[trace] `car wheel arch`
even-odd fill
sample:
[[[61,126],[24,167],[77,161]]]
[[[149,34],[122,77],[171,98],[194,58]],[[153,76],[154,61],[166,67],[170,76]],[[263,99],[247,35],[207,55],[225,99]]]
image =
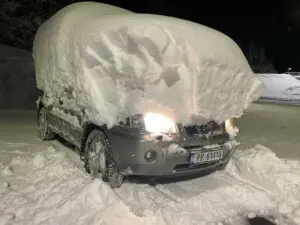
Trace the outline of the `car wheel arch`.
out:
[[[85,144],[89,135],[92,131],[97,129],[99,130],[108,138],[107,132],[107,128],[106,125],[104,125],[100,126],[93,123],[87,122],[82,126],[83,128],[83,134],[81,140],[81,145],[80,150],[82,154],[85,148]]]

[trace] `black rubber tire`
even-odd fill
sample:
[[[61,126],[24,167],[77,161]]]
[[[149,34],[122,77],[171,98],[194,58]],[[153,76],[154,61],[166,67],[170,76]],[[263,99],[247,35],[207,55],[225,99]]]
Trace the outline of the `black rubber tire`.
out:
[[[94,129],[89,135],[87,139],[85,144],[85,148],[83,154],[83,158],[86,171],[91,174],[93,179],[100,175],[101,173],[102,180],[105,182],[109,183],[109,185],[113,188],[119,188],[122,184],[124,179],[124,175],[122,175],[117,167],[112,155],[111,150],[108,139],[107,138],[105,134],[101,131],[97,129]],[[105,168],[102,168],[102,172],[100,167],[98,168],[94,168],[95,172],[90,169],[90,164],[89,157],[90,151],[92,151],[91,145],[95,142],[99,142],[100,141],[104,148],[103,149],[105,157]],[[93,173],[98,173],[99,174],[95,174]],[[100,158],[97,159],[100,160]]]
[[[45,107],[43,107],[39,110],[38,115],[37,121],[38,125],[38,134],[39,138],[46,141],[46,140],[50,140],[54,138],[55,134],[49,129],[48,122],[48,113]]]

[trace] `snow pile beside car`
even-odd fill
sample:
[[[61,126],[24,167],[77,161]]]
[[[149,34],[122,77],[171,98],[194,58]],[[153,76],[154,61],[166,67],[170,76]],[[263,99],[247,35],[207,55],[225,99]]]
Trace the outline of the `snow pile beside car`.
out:
[[[92,181],[84,171],[79,168],[62,153],[51,146],[37,153],[25,153],[21,148],[27,149],[33,146],[22,144],[15,151],[23,152],[12,159],[10,163],[0,162],[0,225],[8,225],[62,224],[66,225],[83,224],[112,224],[149,225],[210,224],[220,222],[224,224],[241,224],[242,218],[259,214],[276,220],[279,225],[290,223],[300,224],[300,161],[282,160],[276,157],[272,151],[262,146],[256,146],[252,149],[236,151],[226,171],[221,171],[205,177],[153,187],[146,184],[125,183],[120,189],[113,190],[99,179]],[[1,143],[0,154],[7,154],[6,149],[11,149],[10,143]]]
[[[296,79],[294,76],[287,74],[259,74],[264,82],[265,86],[264,95],[263,93],[262,99],[278,100],[287,101],[297,101],[297,99],[300,103],[300,80]]]
[[[92,182],[88,174],[77,168],[61,151],[56,151],[52,146],[39,153],[30,155],[25,157],[19,156],[14,158],[8,166],[0,167],[0,225],[13,224],[31,225],[38,224],[63,224],[67,225],[106,224],[135,224],[140,221],[136,216],[130,213],[128,208],[112,190],[109,186],[99,180]]]
[[[239,180],[241,180],[257,189],[259,189],[269,196],[272,200],[273,207],[268,210],[269,216],[275,218],[276,224],[300,224],[300,161],[291,159],[280,159],[269,149],[260,145],[258,145],[253,148],[245,151],[241,150],[235,152],[229,166],[228,165],[227,171],[234,177]],[[264,204],[262,199],[261,202]]]
[[[44,91],[47,97],[46,102],[57,105],[62,101],[65,108],[72,108],[78,110],[85,110],[85,114],[88,120],[111,127],[127,116],[154,111],[158,111],[166,114],[182,124],[208,121],[213,119],[218,122],[222,122],[231,117],[239,117],[248,105],[262,95],[262,83],[257,76],[253,74],[244,55],[238,46],[227,36],[207,27],[184,20],[156,15],[138,14],[119,8],[100,3],[82,2],[73,4],[61,10],[52,17],[41,26],[35,38],[33,52],[35,61],[37,86]]]

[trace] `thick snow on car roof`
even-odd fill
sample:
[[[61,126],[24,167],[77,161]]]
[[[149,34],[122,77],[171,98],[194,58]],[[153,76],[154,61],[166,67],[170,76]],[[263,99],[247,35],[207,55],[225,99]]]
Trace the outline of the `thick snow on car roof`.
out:
[[[62,98],[66,107],[77,107],[86,109],[86,115],[92,120],[110,127],[116,124],[118,120],[130,115],[152,111],[159,111],[172,116],[176,120],[185,124],[199,122],[212,119],[220,122],[232,116],[238,117],[248,105],[262,94],[262,82],[252,72],[244,55],[235,42],[225,35],[210,28],[184,20],[164,16],[134,13],[120,8],[100,3],[86,2],[73,4],[59,11],[41,26],[35,38],[33,52],[35,61],[37,85],[49,96],[49,101],[53,103],[58,102],[58,97]]]

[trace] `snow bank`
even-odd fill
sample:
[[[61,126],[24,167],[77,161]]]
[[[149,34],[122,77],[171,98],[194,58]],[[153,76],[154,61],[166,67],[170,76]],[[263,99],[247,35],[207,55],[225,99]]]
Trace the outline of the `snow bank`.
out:
[[[296,79],[294,76],[287,74],[259,74],[261,77],[265,85],[264,93],[262,97],[265,98],[277,100],[299,100],[300,102],[300,80]]]
[[[221,33],[207,27],[184,20],[156,15],[137,14],[123,9],[100,3],[82,2],[70,5],[57,13],[41,26],[35,38],[33,51],[35,62],[37,84],[48,96],[48,104],[57,104],[60,95],[66,107],[86,109],[86,115],[88,119],[111,127],[126,116],[153,111],[164,112],[183,124],[213,119],[220,123],[232,116],[239,117],[247,106],[262,94],[262,82],[252,72],[245,57],[238,46],[228,37]]]
[[[253,148],[246,150],[240,150],[233,154],[233,158],[225,171],[218,172],[209,176],[182,182],[159,185],[154,188],[146,185],[133,187],[125,184],[122,191],[127,193],[126,196],[121,195],[126,204],[130,205],[133,212],[138,215],[146,217],[156,217],[156,224],[172,225],[177,224],[233,224],[238,225],[247,223],[240,223],[248,217],[263,216],[281,225],[286,224],[300,224],[300,207],[299,202],[300,186],[300,162],[291,160],[280,160],[271,150],[259,145]]]
[[[273,207],[269,209],[269,215],[275,218],[276,224],[300,224],[300,161],[289,159],[284,160],[279,158],[269,149],[260,145],[258,145],[253,148],[243,152],[242,150],[235,152],[229,166],[228,166],[227,171],[234,177],[252,186],[265,192],[272,200]],[[265,204],[262,200],[261,204]]]
[[[11,174],[4,173],[0,174],[0,225],[12,224],[16,225],[55,224],[73,225],[100,224],[118,224],[122,225],[133,224],[141,224],[142,220],[130,212],[128,207],[123,203],[108,185],[99,180],[92,182],[88,174],[78,168],[60,151],[56,151],[53,147],[50,147],[36,154],[15,157],[9,165],[13,170]],[[6,169],[0,167],[0,171]]]
[[[236,151],[226,170],[217,172],[211,175],[186,181],[164,184],[153,187],[146,184],[126,183],[119,189],[113,190],[99,179],[92,181],[88,175],[65,156],[65,154],[51,146],[36,153],[24,152],[13,158],[9,164],[5,165],[0,160],[0,225],[14,225],[61,224],[68,225],[87,224],[94,225],[99,224],[142,225],[190,225],[223,224],[240,225],[245,218],[259,215],[274,219],[277,224],[300,224],[300,162],[295,160],[281,160],[269,149],[259,145],[251,149]],[[0,153],[9,146],[1,144]],[[28,149],[30,145],[24,145],[18,148]]]

